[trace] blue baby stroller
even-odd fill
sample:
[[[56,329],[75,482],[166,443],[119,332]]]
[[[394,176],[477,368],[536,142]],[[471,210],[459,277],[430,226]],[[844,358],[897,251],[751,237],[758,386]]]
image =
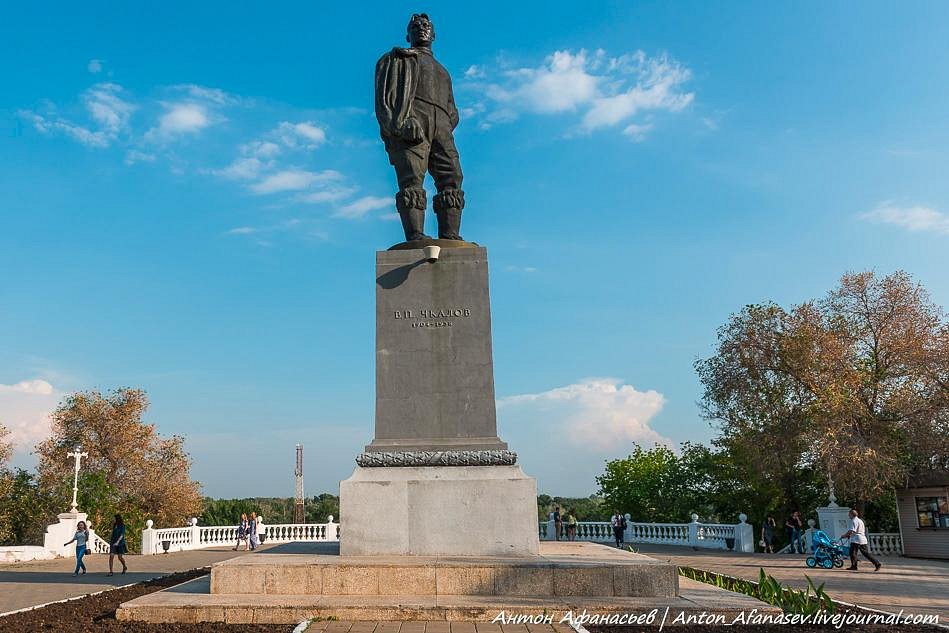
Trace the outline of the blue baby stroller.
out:
[[[820,530],[815,530],[812,541],[813,555],[806,558],[806,565],[811,568],[819,566],[828,569],[834,567],[841,568],[844,563],[844,551],[841,545],[838,541],[832,541],[827,534]]]

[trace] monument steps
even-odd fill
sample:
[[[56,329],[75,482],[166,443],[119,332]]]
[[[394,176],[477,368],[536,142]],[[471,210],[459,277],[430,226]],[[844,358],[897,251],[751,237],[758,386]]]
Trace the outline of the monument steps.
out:
[[[583,611],[599,613],[641,613],[668,608],[692,613],[709,612],[733,614],[742,609],[770,609],[762,602],[678,577],[675,565],[604,545],[575,542],[541,543],[541,556],[523,558],[436,556],[423,557],[397,556],[348,557],[331,554],[333,544],[295,544],[290,548],[276,548],[214,564],[211,575],[122,604],[117,612],[117,619],[151,622],[215,622],[292,624],[310,618],[350,620],[491,621],[500,613],[532,615],[545,612],[553,614]],[[313,553],[270,553],[288,550]]]
[[[117,620],[162,623],[223,622],[237,624],[294,624],[307,619],[333,619],[345,621],[469,621],[490,622],[500,614],[534,616],[543,613],[551,614],[556,621],[568,612],[604,614],[641,614],[657,610],[660,614],[668,607],[671,613],[722,614],[730,618],[742,611],[757,609],[759,613],[779,613],[778,609],[751,598],[683,578],[680,595],[674,598],[597,596],[577,597],[539,597],[428,595],[296,595],[238,594],[217,595],[206,592],[210,580],[206,577],[179,587],[147,595],[120,606],[116,614]]]
[[[241,557],[215,564],[212,568],[210,589],[213,594],[313,595],[354,596],[427,595],[556,597],[561,596],[671,597],[676,595],[678,578],[675,566],[645,556],[593,543],[545,543],[539,557],[382,556],[350,556],[299,554],[265,554]]]

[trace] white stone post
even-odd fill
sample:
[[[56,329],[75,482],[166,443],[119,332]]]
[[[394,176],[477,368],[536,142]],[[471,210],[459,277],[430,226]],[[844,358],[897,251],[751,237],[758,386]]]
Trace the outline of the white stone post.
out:
[[[190,521],[191,528],[190,539],[190,547],[187,549],[199,549],[201,545],[200,542],[200,529],[197,524],[199,519],[192,517]]]
[[[554,540],[555,528],[555,523],[553,519],[549,519],[546,523],[545,530],[545,536],[543,540]]]
[[[152,555],[156,553],[157,540],[156,531],[153,527],[154,523],[150,518],[146,522],[146,528],[142,531],[141,548],[141,555]]]
[[[808,528],[804,531],[805,547],[805,553],[813,553],[814,549],[813,545],[814,533],[817,529],[815,526],[816,521],[812,518],[807,520]],[[830,538],[836,538],[835,536]]]
[[[755,540],[754,529],[752,525],[747,523],[747,515],[742,512],[739,516],[739,522],[735,527],[735,539],[734,552],[754,553],[755,549]]]
[[[689,534],[688,532],[689,545],[696,547],[699,545],[698,532],[700,524],[699,523],[699,515],[694,513],[690,516],[692,520],[688,527]]]
[[[623,540],[625,544],[631,543],[633,539],[633,531],[631,518],[631,514],[627,513],[624,516],[626,523],[626,528],[624,532],[624,536]]]
[[[47,526],[44,536],[44,549],[53,553],[58,556],[69,557],[75,557],[75,545],[64,546],[64,544],[72,539],[75,534],[77,526],[80,521],[86,521],[87,517],[86,513],[78,512],[67,512],[58,515],[58,522]]]

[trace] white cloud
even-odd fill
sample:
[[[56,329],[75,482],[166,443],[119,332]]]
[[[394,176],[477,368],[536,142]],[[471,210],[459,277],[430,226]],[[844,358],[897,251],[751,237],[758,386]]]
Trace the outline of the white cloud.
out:
[[[520,112],[547,114],[581,112],[580,129],[588,132],[603,127],[615,126],[643,113],[652,111],[679,112],[694,101],[694,93],[685,91],[684,86],[691,78],[691,70],[665,54],[650,57],[641,51],[610,58],[600,49],[591,54],[582,49],[576,53],[566,50],[553,52],[539,67],[494,71],[494,81],[481,81],[487,74],[480,68],[467,75],[468,88],[481,94],[477,102],[466,107],[465,112],[475,117],[480,128],[487,129],[495,124],[514,120]],[[628,135],[639,140],[652,125],[632,122],[624,130],[636,125]]]
[[[259,194],[266,194],[287,191],[295,191],[304,190],[315,184],[331,182],[342,178],[342,174],[333,170],[326,170],[319,172],[315,172],[298,169],[288,169],[269,175],[259,182],[251,186],[251,190]]]
[[[863,214],[859,217],[865,220],[878,223],[892,224],[913,232],[927,232],[941,234],[949,234],[949,216],[930,207],[919,205],[904,207],[897,206],[890,201],[886,201],[877,206],[874,210]]]
[[[50,432],[49,414],[55,409],[63,395],[48,382],[41,379],[34,379],[11,384],[0,384],[0,422],[11,431],[10,439],[14,446],[14,452],[22,456],[31,451],[37,442],[49,436]]]
[[[93,59],[88,62],[87,67],[89,73],[96,74],[102,71],[103,67],[102,60]]]
[[[576,448],[597,451],[626,450],[632,442],[650,445],[657,443],[671,444],[669,440],[660,435],[649,426],[649,422],[663,407],[665,400],[661,394],[653,390],[643,392],[612,377],[586,380],[540,393],[517,395],[501,399],[498,404],[503,409],[526,407],[541,411],[552,426],[559,427],[556,432],[565,433]]]
[[[276,134],[287,147],[295,148],[301,145],[308,149],[312,149],[326,142],[326,134],[325,129],[310,121],[295,123],[296,124],[284,121],[277,127]]]
[[[124,98],[124,92],[121,86],[111,83],[100,83],[92,86],[81,95],[81,101],[91,121],[88,125],[78,123],[53,115],[44,116],[31,111],[21,111],[20,115],[32,122],[37,131],[46,134],[62,133],[83,144],[92,147],[105,148],[128,131],[130,118],[136,108],[134,104]]]
[[[227,105],[236,103],[240,101],[237,97],[217,88],[210,88],[193,84],[185,84],[174,87],[180,90],[184,90],[188,95],[194,99],[213,103],[219,105]]]
[[[526,68],[508,72],[507,76],[511,78],[513,86],[506,88],[496,84],[489,88],[488,95],[495,100],[516,104],[529,110],[542,113],[553,113],[576,109],[579,105],[590,102],[597,93],[597,84],[600,78],[589,74],[586,69],[588,65],[586,51],[582,50],[575,55],[568,51],[557,51],[548,57],[544,65],[536,69]]]
[[[148,131],[145,136],[149,140],[167,139],[178,136],[197,133],[209,125],[211,121],[206,107],[200,104],[188,102],[164,103],[166,111],[159,119],[158,126]]]
[[[652,124],[630,124],[624,128],[623,133],[625,135],[635,142],[640,142],[645,140],[646,133],[652,129]]]
[[[356,187],[331,187],[324,190],[302,194],[295,199],[300,202],[313,203],[323,203],[339,201],[351,196],[356,191]]]
[[[125,161],[124,161],[126,165],[132,165],[141,162],[154,162],[157,157],[153,154],[144,152],[137,150],[130,150],[126,152]]]
[[[213,174],[232,180],[252,180],[257,178],[264,167],[264,163],[255,157],[237,159],[228,166],[218,170],[212,170]]]
[[[237,235],[244,235],[256,233],[260,230],[254,227],[243,226],[234,228],[227,231],[228,234]]]
[[[365,196],[356,200],[349,204],[339,208],[334,214],[334,217],[353,219],[361,218],[371,211],[386,208],[394,205],[394,200],[390,197]]]
[[[268,141],[258,141],[260,140],[241,145],[239,149],[242,154],[263,158],[272,158],[280,154],[281,150],[280,146],[275,143]]]

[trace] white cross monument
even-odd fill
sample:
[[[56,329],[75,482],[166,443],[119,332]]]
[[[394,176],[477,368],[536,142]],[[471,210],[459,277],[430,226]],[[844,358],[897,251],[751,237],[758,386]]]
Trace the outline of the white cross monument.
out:
[[[47,527],[44,537],[44,549],[61,556],[70,557],[75,555],[75,547],[63,546],[65,542],[69,541],[75,533],[78,523],[87,521],[87,514],[79,511],[77,502],[78,484],[78,478],[82,459],[88,457],[88,453],[82,451],[81,447],[77,445],[72,452],[67,454],[67,458],[74,458],[74,483],[71,507],[69,511],[58,515],[58,523],[52,524]]]
[[[70,510],[71,513],[76,513],[78,509],[77,501],[78,485],[78,476],[81,466],[81,459],[88,457],[88,452],[82,452],[80,446],[76,446],[73,452],[67,455],[75,460],[73,495]]]

